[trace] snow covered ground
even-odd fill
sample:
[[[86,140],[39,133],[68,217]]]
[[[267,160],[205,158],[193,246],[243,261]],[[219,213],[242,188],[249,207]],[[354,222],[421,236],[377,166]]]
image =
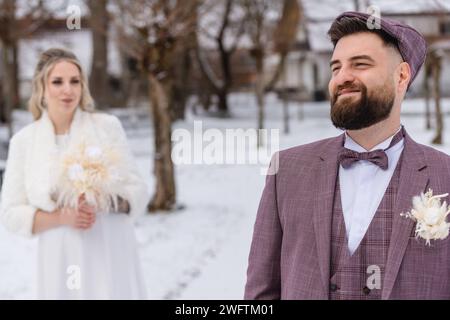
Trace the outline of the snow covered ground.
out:
[[[265,177],[260,174],[260,165],[209,165],[203,164],[191,165],[183,164],[176,167],[178,201],[185,209],[166,214],[147,215],[138,220],[136,231],[149,299],[241,299],[244,291],[248,254],[255,216]],[[0,299],[32,299],[36,264],[36,239],[23,239],[9,233],[0,225]],[[297,117],[299,104],[290,103],[291,123],[291,133],[285,136],[280,129],[280,149],[337,135],[342,132],[333,127],[328,117],[329,104],[325,103],[304,103],[305,120],[299,121]],[[233,117],[229,119],[199,117],[189,114],[186,121],[177,123],[174,128],[182,128],[192,131],[194,120],[203,120],[203,129],[216,128],[222,131],[229,128],[253,128],[256,123],[256,109],[253,97],[244,93],[231,96],[230,103]],[[148,183],[149,191],[153,192],[152,159],[152,132],[149,119],[141,116],[136,124],[122,111],[114,111],[122,120],[142,174]],[[424,120],[421,116],[424,110],[423,100],[407,100],[404,104],[402,122],[411,136],[420,143],[429,144],[433,135],[433,131],[426,131]],[[266,127],[271,128],[282,128],[281,104],[271,95],[267,100],[267,116]],[[31,120],[28,114],[17,112],[14,116],[16,130]],[[437,148],[450,154],[450,130],[446,128],[444,135],[445,145]],[[450,100],[444,100],[443,107],[445,112],[450,112]],[[0,139],[5,136],[4,129],[0,134]],[[146,110],[137,110],[144,115]],[[450,120],[447,115],[447,126]]]

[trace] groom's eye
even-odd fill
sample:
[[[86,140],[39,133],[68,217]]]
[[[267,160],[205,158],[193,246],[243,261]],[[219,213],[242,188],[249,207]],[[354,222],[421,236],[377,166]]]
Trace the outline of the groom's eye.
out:
[[[340,67],[333,67],[331,71],[333,72],[331,73],[334,73],[340,69]]]
[[[369,64],[365,63],[356,63],[355,66],[358,67],[362,67],[369,66]]]

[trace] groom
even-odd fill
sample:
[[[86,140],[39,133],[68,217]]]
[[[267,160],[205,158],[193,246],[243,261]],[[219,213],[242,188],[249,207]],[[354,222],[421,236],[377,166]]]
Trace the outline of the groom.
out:
[[[407,90],[425,60],[426,44],[421,34],[412,28],[396,21],[381,18],[381,28],[369,28],[370,15],[348,11],[335,19],[328,33],[334,46],[330,66],[332,74],[329,86],[331,105],[331,121],[335,127],[345,130],[342,135],[281,151],[271,164],[277,168],[276,174],[268,175],[257,214],[249,260],[245,299],[450,299],[450,238],[431,240],[431,246],[422,238],[415,238],[415,221],[400,215],[411,210],[413,197],[431,188],[434,195],[450,192],[450,157],[432,148],[416,143],[408,134],[400,121],[401,105]],[[440,200],[450,202],[448,195]]]

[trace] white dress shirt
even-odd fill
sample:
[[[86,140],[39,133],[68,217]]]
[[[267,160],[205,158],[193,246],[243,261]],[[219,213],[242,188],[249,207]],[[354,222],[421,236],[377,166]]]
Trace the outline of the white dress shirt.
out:
[[[355,252],[366,232],[375,214],[388,186],[399,159],[404,146],[404,138],[389,149],[385,151],[388,158],[388,170],[383,170],[375,164],[365,160],[360,160],[355,162],[347,169],[339,165],[339,178],[342,208],[344,217],[348,242],[348,247],[351,255]],[[366,152],[368,151],[358,144],[345,132],[345,142],[344,147],[358,152]],[[388,148],[394,135],[393,135],[374,147],[369,151]],[[396,133],[402,128],[400,127]]]

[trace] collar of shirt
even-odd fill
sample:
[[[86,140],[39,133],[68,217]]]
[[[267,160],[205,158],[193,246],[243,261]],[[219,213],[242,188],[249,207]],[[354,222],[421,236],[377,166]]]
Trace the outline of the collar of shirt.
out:
[[[367,152],[367,150],[361,146],[350,137],[347,133],[347,131],[345,131],[345,141],[344,146],[345,148],[359,152]],[[380,149],[384,150],[385,149],[389,146],[395,134],[401,130],[401,125],[398,130],[392,135],[380,143],[375,146],[370,150],[369,151]]]

